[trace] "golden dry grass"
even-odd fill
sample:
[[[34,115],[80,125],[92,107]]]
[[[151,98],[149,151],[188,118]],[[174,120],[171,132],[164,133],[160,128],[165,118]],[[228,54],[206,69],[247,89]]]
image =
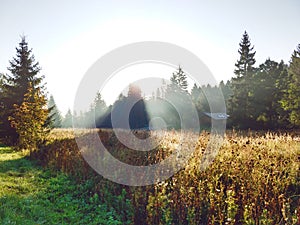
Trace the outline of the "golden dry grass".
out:
[[[255,132],[244,132],[228,131],[225,136],[224,141],[213,163],[202,172],[200,169],[205,150],[210,137],[208,131],[200,134],[193,156],[186,167],[167,180],[155,185],[137,188],[131,187],[125,187],[129,198],[135,208],[135,223],[160,224],[295,224],[300,223],[300,197],[300,133],[295,131],[287,133]],[[82,158],[74,140],[74,135],[71,130],[54,130],[50,135],[50,144],[36,154],[37,158],[46,165],[52,165],[74,175],[80,180],[97,178],[97,182],[102,183],[106,181],[95,173]],[[137,165],[145,165],[159,162],[170,154],[181,144],[179,131],[153,132],[150,134],[159,141],[159,146],[146,157],[142,153],[138,154],[120,143],[111,130],[101,130],[98,135],[114,156],[125,162]],[[194,148],[194,145],[188,143],[193,134],[185,131],[182,141],[186,143],[189,148]],[[119,190],[121,186],[108,181],[112,191]],[[95,191],[101,192],[102,185],[95,184]],[[146,131],[138,131],[140,136],[147,136]],[[81,131],[83,136],[88,131]],[[86,140],[90,142],[97,140]],[[164,138],[160,140],[162,134]]]

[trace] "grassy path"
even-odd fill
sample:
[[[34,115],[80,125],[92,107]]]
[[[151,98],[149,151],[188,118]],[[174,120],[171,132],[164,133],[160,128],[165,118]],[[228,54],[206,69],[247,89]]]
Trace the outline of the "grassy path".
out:
[[[88,194],[89,196],[87,184],[77,185],[68,177],[62,173],[45,170],[37,165],[33,162],[26,159],[22,153],[13,151],[11,148],[0,147],[0,225],[11,224],[29,225],[36,224],[120,224],[120,222],[116,221],[110,214],[104,205],[98,204],[90,204]]]

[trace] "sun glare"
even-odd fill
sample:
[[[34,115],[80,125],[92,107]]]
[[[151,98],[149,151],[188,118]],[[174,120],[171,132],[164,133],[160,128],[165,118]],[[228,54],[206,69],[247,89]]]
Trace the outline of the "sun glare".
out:
[[[66,112],[68,108],[72,108],[77,88],[86,71],[102,56],[114,49],[127,44],[144,41],[159,41],[172,43],[188,49],[199,57],[211,69],[214,74],[218,74],[217,67],[212,67],[213,63],[216,64],[218,60],[213,55],[217,47],[212,45],[210,42],[204,39],[197,34],[192,32],[177,24],[153,20],[142,19],[138,21],[130,18],[125,19],[115,19],[100,23],[91,30],[84,32],[58,47],[43,59],[43,67],[47,72],[48,91],[54,94],[58,106],[62,112]],[[104,98],[108,104],[112,103],[129,83],[147,77],[162,77],[166,79],[171,76],[175,69],[165,65],[151,65],[142,64],[132,66],[120,71],[112,77],[106,83],[102,85]],[[58,78],[60,82],[57,82]]]

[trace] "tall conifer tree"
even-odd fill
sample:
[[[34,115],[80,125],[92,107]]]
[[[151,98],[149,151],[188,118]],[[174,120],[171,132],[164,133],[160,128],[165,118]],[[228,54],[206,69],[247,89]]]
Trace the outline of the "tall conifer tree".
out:
[[[41,69],[38,62],[36,62],[33,54],[32,53],[32,49],[29,49],[25,36],[21,36],[21,41],[18,48],[16,48],[17,53],[15,57],[10,61],[10,65],[8,69],[11,73],[8,75],[4,75],[2,82],[2,92],[0,98],[0,105],[2,106],[3,112],[0,119],[3,122],[0,125],[0,138],[1,138],[8,142],[16,143],[18,136],[15,128],[11,126],[10,122],[8,118],[13,115],[15,110],[14,105],[21,105],[24,100],[25,93],[28,93],[29,88],[35,89],[39,88],[43,89],[44,88],[42,84],[43,76],[38,76]]]
[[[234,70],[235,76],[231,81],[232,95],[229,102],[229,112],[231,116],[233,124],[239,124],[239,128],[246,128],[250,127],[254,119],[253,116],[254,110],[252,102],[253,90],[252,82],[254,73],[255,73],[256,69],[254,65],[256,61],[254,57],[255,57],[255,53],[254,48],[251,44],[249,36],[246,30],[243,35],[242,39],[239,45],[240,47],[238,51],[240,57],[235,65],[236,69]]]
[[[60,111],[58,109],[54,99],[53,95],[51,95],[48,102],[49,117],[48,118],[50,127],[53,128],[60,128],[61,126],[62,121],[62,117]]]

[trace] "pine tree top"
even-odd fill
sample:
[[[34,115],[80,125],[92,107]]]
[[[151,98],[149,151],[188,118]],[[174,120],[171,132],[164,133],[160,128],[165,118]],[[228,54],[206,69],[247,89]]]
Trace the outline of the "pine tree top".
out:
[[[177,70],[177,71],[174,72],[170,80],[173,86],[177,86],[179,88],[184,91],[187,91],[188,87],[187,77],[183,70],[182,69],[180,65]]]
[[[238,51],[240,57],[236,64],[235,65],[236,69],[234,71],[237,77],[246,76],[248,76],[254,69],[254,65],[256,61],[254,57],[255,57],[256,51],[254,51],[254,46],[251,47],[251,42],[248,34],[247,31],[245,31],[241,40],[239,44],[240,47]]]
[[[32,49],[29,48],[25,36],[21,36],[21,40],[18,47],[16,47],[16,55],[10,62],[9,60],[10,65],[7,69],[10,71],[10,75],[5,75],[5,81],[6,87],[8,91],[13,97],[17,101],[14,103],[20,104],[23,100],[24,94],[27,93],[31,83],[33,89],[38,88],[44,89],[42,82],[44,77],[38,74],[41,69],[38,62],[35,61],[35,57],[32,53]]]
[[[7,68],[11,73],[11,82],[15,83],[15,84],[19,83],[23,81],[32,82],[40,80],[36,78],[35,75],[40,72],[41,69],[38,62],[35,62],[35,58],[33,54],[32,53],[32,49],[29,49],[25,36],[21,36],[21,41],[19,44],[19,48],[15,48],[17,52],[16,57],[13,57],[13,60],[9,61],[10,65],[11,66]],[[36,83],[32,84],[36,86]]]

